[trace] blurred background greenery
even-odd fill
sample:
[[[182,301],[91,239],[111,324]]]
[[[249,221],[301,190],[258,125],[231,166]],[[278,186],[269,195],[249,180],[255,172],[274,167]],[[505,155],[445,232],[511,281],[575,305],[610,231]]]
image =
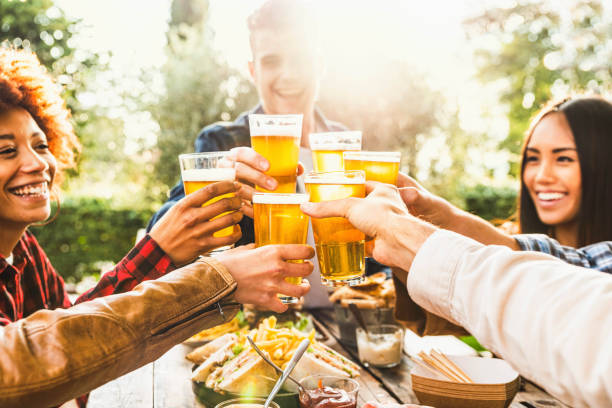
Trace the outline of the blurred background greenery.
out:
[[[78,168],[66,180],[60,215],[53,223],[33,230],[60,273],[70,281],[99,271],[101,264],[118,261],[133,246],[136,233],[163,202],[170,187],[178,180],[177,154],[192,151],[195,137],[202,127],[216,121],[231,120],[257,102],[256,92],[243,71],[233,67],[214,44],[215,32],[209,22],[214,0],[167,0],[167,22],[163,62],[157,67],[118,71],[113,64],[113,51],[83,47],[77,40],[86,27],[84,21],[71,17],[53,0],[0,0],[0,41],[33,50],[62,85],[83,149]],[[319,103],[327,117],[364,132],[364,149],[403,151],[403,169],[416,177],[428,188],[464,208],[487,219],[509,219],[515,208],[519,148],[530,118],[548,98],[586,91],[607,94],[611,81],[612,19],[602,0],[524,1],[485,2],[474,8],[462,25],[463,35],[470,46],[476,81],[483,87],[494,87],[505,125],[496,127],[503,137],[493,137],[487,126],[476,130],[463,125],[463,110],[470,96],[454,100],[432,84],[429,73],[408,61],[356,44],[354,53],[329,52]],[[401,48],[406,39],[394,37],[387,46]],[[394,2],[370,2],[373,12]],[[140,124],[135,136],[125,136],[134,123]],[[337,42],[356,42],[339,32]],[[496,154],[490,167],[484,158],[492,152]],[[144,22],[134,15],[134,29]],[[488,112],[482,111],[482,122],[486,121]],[[242,18],[235,25],[245,25]],[[332,26],[338,18],[331,16]]]

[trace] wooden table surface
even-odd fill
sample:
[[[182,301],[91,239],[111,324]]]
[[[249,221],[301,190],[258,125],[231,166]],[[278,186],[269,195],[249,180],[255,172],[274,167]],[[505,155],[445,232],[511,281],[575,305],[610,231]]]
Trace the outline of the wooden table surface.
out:
[[[182,345],[177,345],[156,361],[135,371],[106,384],[91,393],[88,408],[128,407],[133,408],[201,408],[206,407],[197,401],[191,387],[190,377],[192,365],[184,357],[193,348]],[[419,403],[411,389],[410,371],[411,362],[405,355],[400,365],[392,369],[363,368],[358,379],[360,386],[358,408],[367,401],[414,403]],[[511,404],[510,408],[532,408],[567,407],[530,382],[524,380],[519,392]],[[342,346],[339,342],[339,331],[332,311],[318,311],[313,314],[320,324],[318,329],[323,331],[327,338],[326,344],[354,361],[358,362],[356,349]]]

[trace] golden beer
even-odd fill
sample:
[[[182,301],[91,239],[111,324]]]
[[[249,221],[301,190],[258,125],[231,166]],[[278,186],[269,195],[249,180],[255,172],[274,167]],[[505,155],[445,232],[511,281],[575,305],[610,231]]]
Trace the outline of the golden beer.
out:
[[[184,188],[186,195],[193,193],[201,188],[216,182],[228,180],[234,181],[236,174],[233,161],[224,161],[229,152],[204,152],[202,153],[183,154],[179,155],[179,160]],[[233,234],[235,230],[235,225],[213,232],[213,237],[225,237]],[[201,206],[204,207],[212,204],[226,197],[233,197],[235,193],[229,193],[212,198]],[[233,246],[223,246],[212,250],[211,253],[220,252],[232,247]],[[230,213],[229,211],[211,219],[218,218]]]
[[[183,183],[186,196],[187,195],[193,193],[200,189],[216,182],[227,180],[235,180],[235,168],[228,168],[226,169],[220,168],[218,169],[196,169],[186,170],[182,172]],[[233,234],[235,230],[235,226],[229,226],[213,233],[213,237],[225,237]],[[226,197],[234,197],[236,193],[228,193],[213,198],[205,203],[203,207],[210,205]],[[225,212],[211,219],[219,218],[231,212]]]
[[[278,186],[274,192],[281,193],[296,193],[296,182],[300,143],[302,128],[302,115],[272,115],[250,114],[249,121],[252,148],[269,161],[270,167],[266,173],[277,180]],[[269,192],[270,191],[257,186],[257,190]]]
[[[307,194],[287,194],[265,193],[254,193],[253,199],[255,242],[257,247],[276,244],[306,244],[307,240],[309,217],[301,211],[300,204],[307,202],[309,198]],[[297,303],[299,299],[295,297],[278,294],[283,303]],[[299,277],[284,278],[289,283],[300,285],[302,279]],[[297,260],[291,262],[304,262]]]
[[[283,193],[294,193],[296,189],[297,166],[299,154],[299,139],[292,136],[252,136],[251,143],[254,150],[270,161],[270,169],[265,173],[277,179],[278,187],[274,192]],[[263,189],[257,186],[257,189],[263,191],[271,191]]]
[[[363,233],[352,226],[349,221],[342,217],[319,218],[312,218],[312,222],[318,260],[323,284],[330,286],[353,285],[362,282],[365,271],[365,237]],[[311,173],[305,178],[306,187],[310,195],[311,202],[318,202],[336,200],[351,197],[365,197],[365,175],[363,171],[339,171],[341,172]]]
[[[361,170],[365,171],[367,181],[375,181],[388,184],[396,185],[399,169],[401,156],[401,152],[376,152],[362,151],[360,152],[348,152],[344,153],[344,162],[346,170]]]
[[[315,172],[319,172],[340,171],[344,170],[343,151],[359,151],[361,148],[362,135],[360,131],[342,131],[340,132],[310,133],[309,138],[313,160],[313,168]]]

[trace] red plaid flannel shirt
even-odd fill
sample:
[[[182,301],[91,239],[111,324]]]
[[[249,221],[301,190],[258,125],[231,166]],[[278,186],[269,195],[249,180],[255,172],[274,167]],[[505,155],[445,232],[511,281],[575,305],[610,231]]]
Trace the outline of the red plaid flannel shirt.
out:
[[[55,270],[44,252],[33,235],[26,231],[13,251],[13,265],[8,264],[4,258],[0,257],[0,325],[6,325],[28,316],[41,309],[68,308],[72,306],[65,289],[63,279]],[[150,236],[146,235],[116,266],[113,270],[104,274],[96,286],[79,297],[75,303],[80,303],[96,298],[128,291],[142,281],[156,279],[175,269],[169,257]],[[84,407],[86,396],[79,399],[79,405]]]

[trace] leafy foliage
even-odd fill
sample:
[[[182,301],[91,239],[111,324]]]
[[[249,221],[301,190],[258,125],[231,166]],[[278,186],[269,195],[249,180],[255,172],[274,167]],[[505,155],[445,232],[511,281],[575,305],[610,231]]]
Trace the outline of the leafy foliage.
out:
[[[156,103],[147,107],[160,127],[158,141],[154,154],[157,159],[153,173],[153,179],[171,187],[179,178],[178,154],[192,151],[196,136],[204,126],[222,120],[228,121],[255,104],[257,97],[253,87],[248,81],[219,58],[218,53],[211,47],[212,33],[206,28],[206,20],[188,23],[176,17],[175,24],[170,26],[168,33],[167,61],[162,70],[165,92]],[[207,15],[202,9],[203,5],[207,6],[207,1],[188,2],[175,0],[173,4],[173,17],[189,14],[177,10],[178,2],[185,7],[197,7],[188,5],[195,2],[203,18]]]
[[[470,37],[481,45],[475,58],[479,66],[479,77],[484,82],[501,81],[507,84],[500,100],[508,106],[509,134],[500,147],[517,154],[531,117],[548,99],[563,97],[573,92],[590,91],[600,92],[608,88],[612,78],[612,69],[609,63],[612,53],[612,49],[609,45],[609,36],[612,31],[612,22],[605,20],[601,0],[573,0],[571,8],[559,7],[555,0],[543,1],[523,1],[511,8],[492,8],[464,23]],[[518,175],[518,163],[516,160],[511,168],[511,175]]]
[[[342,69],[337,69],[330,62],[327,75],[321,88],[320,105],[326,116],[342,123],[353,129],[360,129],[363,133],[363,148],[373,150],[398,150],[403,152],[402,164],[412,175],[416,174],[416,159],[422,140],[430,135],[432,129],[439,124],[438,109],[443,101],[442,96],[428,88],[422,76],[413,73],[412,69],[406,62],[386,60],[377,65],[369,73],[359,72],[356,77]],[[354,61],[355,66],[367,65]],[[364,77],[377,80],[363,80]],[[346,67],[346,63],[340,67]]]
[[[40,0],[22,1],[9,0],[0,2],[0,29],[2,40],[15,46],[30,49],[36,53],[43,64],[52,71],[55,65],[62,57],[72,55],[75,50],[71,45],[70,39],[77,28],[77,22],[66,18],[62,10],[54,6],[52,0]]]
[[[44,249],[55,268],[67,281],[79,281],[83,276],[100,273],[100,266],[120,261],[134,245],[137,231],[145,225],[151,213],[147,212],[113,208],[109,200],[95,199],[85,199],[67,200],[62,204],[58,218],[46,226],[30,228]]]
[[[516,189],[508,187],[497,188],[481,184],[474,187],[465,189],[461,194],[465,202],[465,207],[466,211],[473,213],[489,221],[496,220],[504,220],[510,218],[516,210],[517,193]]]

